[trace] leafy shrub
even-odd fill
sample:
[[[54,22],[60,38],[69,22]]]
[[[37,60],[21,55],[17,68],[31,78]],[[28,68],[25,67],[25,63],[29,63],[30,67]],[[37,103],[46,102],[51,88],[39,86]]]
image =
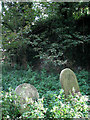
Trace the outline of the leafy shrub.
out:
[[[15,94],[14,90],[10,89],[9,92],[3,92],[3,90],[0,94],[0,95],[2,98],[1,102],[2,104],[2,117],[4,120],[7,119],[26,118],[24,119],[29,118],[44,118],[44,115],[46,111],[46,108],[43,107],[43,98],[38,100],[38,102],[35,102],[31,100],[31,101],[29,104],[28,102],[25,104],[24,105],[23,112],[21,112],[21,107],[19,99],[19,97]],[[18,100],[19,102],[17,103],[18,102],[14,102]],[[28,110],[27,108],[28,106]]]
[[[88,118],[88,107],[86,103],[87,99],[88,100],[87,96],[80,96],[74,92],[74,97],[72,94],[67,97],[69,98],[65,98],[63,93],[63,97],[62,96],[62,92],[63,92],[61,89],[60,93],[61,92],[57,98],[56,97],[56,101],[53,107],[50,112],[52,113],[52,117],[55,118]]]
[[[89,75],[90,73],[87,71],[83,70],[78,73],[76,73],[77,78],[79,83],[80,89],[83,95],[86,95],[84,94],[89,95],[90,95],[89,86],[90,86]]]
[[[47,93],[47,91],[57,91],[57,93],[59,93],[59,89],[61,88],[59,77],[59,74],[55,75],[54,73],[50,74],[47,74],[45,69],[44,69],[40,72],[36,71],[32,71],[32,70],[30,67],[28,70],[24,70],[20,69],[20,70],[15,69],[11,69],[11,71],[9,67],[9,72],[4,66],[2,73],[2,82],[3,90],[8,91],[8,88],[11,87],[14,89],[20,84],[25,83],[29,83],[35,86],[37,89],[39,93],[40,97],[43,97],[41,96]],[[86,95],[84,94],[88,95],[90,94],[89,91],[89,86],[90,84],[88,78],[89,80],[89,75],[88,71],[83,70],[78,73],[76,73],[76,74],[80,88],[81,93],[84,95]]]
[[[24,108],[26,110],[21,113],[20,110],[20,105],[15,105],[15,100],[18,99],[14,91],[13,90],[9,90],[9,92],[3,92],[1,93],[2,99],[2,115],[3,119],[18,119],[18,118],[22,119],[39,118],[87,118],[88,116],[88,107],[86,101],[87,103],[88,97],[86,96],[80,96],[74,92],[74,97],[71,93],[66,99],[65,96],[62,89],[61,89],[59,94],[58,95],[52,92],[47,92],[47,95],[40,99],[36,102],[32,101],[29,103],[27,102]],[[26,112],[27,107],[28,105],[28,109]]]
[[[7,92],[1,91],[0,95],[2,99],[1,101],[2,105],[2,109],[1,107],[2,111],[2,117],[4,120],[7,119],[13,119],[17,118],[20,113],[19,114],[19,110],[20,106],[19,105],[17,106],[16,107],[14,102],[17,98],[17,97],[14,92],[13,90],[9,89],[9,92]]]
[[[34,117],[36,118],[40,117],[38,118],[72,118],[87,117],[88,113],[87,112],[87,102],[86,104],[87,96],[84,94],[89,95],[89,85],[88,76],[88,72],[84,70],[79,73],[76,73],[77,78],[79,83],[81,94],[85,96],[79,96],[75,94],[74,96],[71,95],[66,98],[65,97],[63,93],[63,90],[59,90],[61,89],[59,78],[59,74],[56,75],[52,73],[53,74],[47,74],[45,69],[44,68],[41,72],[35,71],[31,71],[33,70],[29,68],[28,70],[21,70],[23,69],[18,70],[14,68],[15,69],[6,69],[4,66],[2,73],[2,81],[3,91],[1,94],[2,98],[2,111],[3,119],[16,119],[21,117],[22,119],[25,118],[25,119]],[[13,91],[8,88],[12,87],[14,90],[19,84],[23,84],[21,83],[29,83],[35,86],[37,89],[39,93],[40,99],[39,101],[32,104],[26,104],[29,108],[30,109],[25,111],[21,114],[19,110],[20,109],[20,105],[19,103],[16,107],[13,102],[16,98],[17,100],[17,97]],[[5,91],[7,91],[8,92],[3,92]],[[43,100],[42,98],[43,96]]]
[[[32,100],[32,103],[28,105],[27,103],[28,108],[29,107],[28,111],[24,112],[21,116],[21,118],[26,118],[24,119],[29,118],[44,118],[46,113],[46,109],[48,108],[44,108],[43,105],[43,98],[41,99],[39,99],[38,102],[33,102]]]
[[[48,75],[46,72],[46,70],[42,70],[40,74],[38,71],[31,71],[33,70],[29,68],[28,70],[24,70],[20,69],[20,70],[13,69],[10,71],[8,71],[4,69],[2,72],[3,73],[2,76],[2,82],[3,90],[8,91],[8,88],[11,87],[14,89],[19,85],[23,83],[29,83],[35,86],[40,94],[40,96],[41,98],[43,94],[47,94],[45,93],[50,90],[52,91],[56,91],[59,92],[60,86],[60,82],[58,78],[59,78],[59,74],[57,74],[57,76],[53,74]]]

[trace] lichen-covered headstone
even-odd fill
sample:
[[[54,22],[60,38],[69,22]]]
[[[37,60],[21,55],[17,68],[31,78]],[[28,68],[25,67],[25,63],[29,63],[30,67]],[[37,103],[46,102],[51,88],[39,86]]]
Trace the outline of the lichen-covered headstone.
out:
[[[16,94],[19,98],[20,99],[14,102],[17,104],[19,103],[21,107],[20,112],[23,112],[25,107],[26,110],[25,105],[33,103],[31,102],[34,101],[38,99],[39,99],[39,94],[36,88],[32,85],[27,83],[22,83],[24,84],[19,84],[21,85],[17,86],[15,90]]]
[[[80,92],[78,82],[76,76],[72,70],[68,68],[65,68],[67,69],[62,70],[60,74],[60,80],[61,86],[64,91],[66,96],[70,94],[70,91],[72,94],[72,89],[74,88],[76,93],[79,92]]]

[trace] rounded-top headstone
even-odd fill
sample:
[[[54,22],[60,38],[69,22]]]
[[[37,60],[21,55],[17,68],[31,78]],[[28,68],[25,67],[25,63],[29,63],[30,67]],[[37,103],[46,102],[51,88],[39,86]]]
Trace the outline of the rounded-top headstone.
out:
[[[29,109],[27,108],[24,109],[24,105],[27,104],[31,104],[33,100],[34,101],[39,99],[39,94],[36,88],[32,85],[27,83],[22,83],[24,84],[20,84],[20,85],[16,87],[15,91],[17,96],[19,96],[19,101],[18,99],[14,102],[17,104],[15,105],[20,104],[21,107],[19,111],[22,113],[24,111]]]
[[[22,83],[24,84],[20,84],[20,85],[16,87],[15,91],[17,95],[18,95],[22,98],[25,99],[26,97],[31,98],[34,100],[38,99],[39,97],[39,95],[37,90],[33,85],[26,83]]]
[[[68,68],[65,68],[65,69],[61,71],[60,76],[60,80],[61,86],[64,91],[66,96],[70,94],[70,92],[72,92],[73,87],[75,90],[75,92],[80,92],[78,82],[76,76],[72,70]]]

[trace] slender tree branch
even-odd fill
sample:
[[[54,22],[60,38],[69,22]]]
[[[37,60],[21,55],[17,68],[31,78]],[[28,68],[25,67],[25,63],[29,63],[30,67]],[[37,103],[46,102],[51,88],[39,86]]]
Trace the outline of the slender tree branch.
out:
[[[13,33],[14,31],[11,26],[7,23],[6,22],[2,22],[3,25],[5,25],[5,27],[9,28]]]

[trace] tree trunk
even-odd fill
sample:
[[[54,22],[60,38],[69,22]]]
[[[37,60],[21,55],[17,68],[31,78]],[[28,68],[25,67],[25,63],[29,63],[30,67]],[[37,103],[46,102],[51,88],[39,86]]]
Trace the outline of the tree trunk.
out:
[[[16,62],[15,56],[12,56],[11,59],[11,67],[14,67]]]
[[[22,66],[25,68],[23,69],[27,69],[27,62],[26,55],[23,55],[22,62]]]

